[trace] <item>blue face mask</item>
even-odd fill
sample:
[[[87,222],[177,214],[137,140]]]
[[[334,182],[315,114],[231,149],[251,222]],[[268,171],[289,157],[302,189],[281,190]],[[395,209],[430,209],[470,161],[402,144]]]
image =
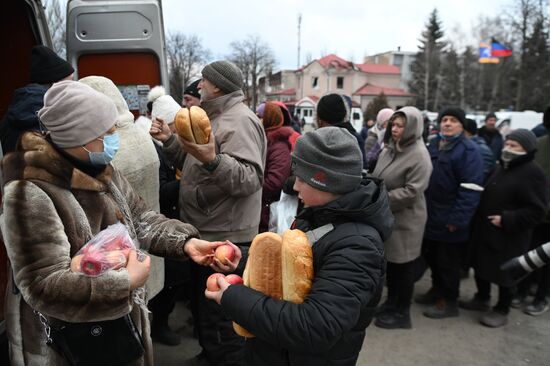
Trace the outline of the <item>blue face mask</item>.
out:
[[[98,166],[107,165],[111,162],[119,149],[120,142],[119,141],[119,136],[116,132],[109,135],[104,136],[104,138],[98,138],[98,140],[102,141],[105,149],[101,152],[92,152],[87,149],[83,147],[88,153],[91,164]]]

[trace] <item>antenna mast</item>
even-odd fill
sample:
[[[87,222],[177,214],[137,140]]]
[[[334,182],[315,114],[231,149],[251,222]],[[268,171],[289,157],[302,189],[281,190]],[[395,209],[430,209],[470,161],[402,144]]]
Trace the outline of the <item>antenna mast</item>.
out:
[[[298,15],[298,44],[297,63],[297,68],[300,68],[300,60],[301,42],[301,26],[302,16],[300,12]]]

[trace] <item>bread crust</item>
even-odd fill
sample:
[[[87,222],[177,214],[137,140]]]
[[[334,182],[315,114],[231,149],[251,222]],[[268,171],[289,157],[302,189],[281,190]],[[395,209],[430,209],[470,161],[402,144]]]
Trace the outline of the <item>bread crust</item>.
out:
[[[297,304],[302,303],[311,290],[313,275],[313,257],[312,250],[306,235],[301,230],[288,230],[281,236],[275,233],[267,232],[256,235],[250,247],[247,261],[243,275],[244,285],[279,300],[283,299]],[[237,334],[247,338],[254,337],[251,333],[234,322],[233,327]]]
[[[186,108],[181,108],[176,114],[174,121],[177,132],[179,136],[188,141],[196,143],[193,132],[191,126],[191,120],[189,110]]]
[[[191,122],[191,126],[195,140],[197,144],[208,144],[211,131],[211,126],[210,121],[205,111],[201,108],[197,106],[192,106],[189,111]]]
[[[282,240],[282,271],[283,299],[297,304],[302,303],[311,290],[313,275],[313,257],[312,250],[306,235],[300,230],[288,230],[284,232]]]

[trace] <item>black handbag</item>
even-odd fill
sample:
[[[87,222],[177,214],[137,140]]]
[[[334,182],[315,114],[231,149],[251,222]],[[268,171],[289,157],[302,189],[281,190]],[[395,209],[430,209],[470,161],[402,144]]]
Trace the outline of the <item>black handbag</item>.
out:
[[[140,358],[145,353],[142,339],[129,314],[115,320],[80,323],[67,323],[54,327],[48,321],[41,313],[35,311],[45,328],[48,345],[63,356],[73,366],[114,366],[125,365]]]

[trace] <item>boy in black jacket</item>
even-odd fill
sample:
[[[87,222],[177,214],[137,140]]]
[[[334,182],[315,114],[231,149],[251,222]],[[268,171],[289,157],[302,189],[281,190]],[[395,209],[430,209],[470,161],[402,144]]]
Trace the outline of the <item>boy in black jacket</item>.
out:
[[[382,242],[389,237],[393,224],[393,217],[389,208],[386,190],[380,182],[362,178],[362,156],[354,136],[344,129],[335,127],[327,127],[306,134],[298,140],[292,158],[294,172],[296,180],[294,187],[305,206],[296,218],[295,227],[307,233],[313,250],[314,268],[314,277],[311,291],[302,304],[277,300],[242,285],[230,285],[222,278],[217,279],[221,289],[217,292],[206,291],[205,295],[219,303],[229,317],[256,336],[246,341],[246,361],[248,365],[355,365],[364,340],[366,327],[370,324],[382,290],[385,267]],[[235,269],[241,256],[239,252],[234,263],[226,267],[217,261],[211,266],[219,271]]]

